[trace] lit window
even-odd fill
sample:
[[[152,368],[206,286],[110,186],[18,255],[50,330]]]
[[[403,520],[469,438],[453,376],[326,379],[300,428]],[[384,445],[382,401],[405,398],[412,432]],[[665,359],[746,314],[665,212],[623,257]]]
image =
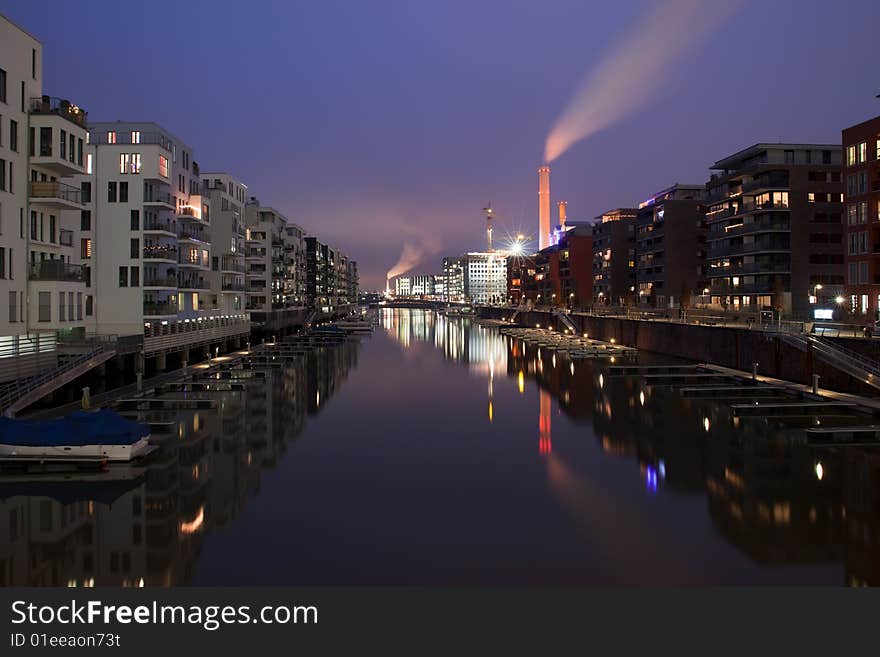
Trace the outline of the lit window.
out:
[[[115,131],[109,131],[107,135],[107,143],[109,144],[113,144],[117,143],[117,136]]]
[[[141,173],[141,153],[131,153],[131,173],[136,174]]]
[[[159,159],[159,173],[162,177],[169,178],[168,163],[168,158],[160,154]]]
[[[140,131],[132,131],[131,134],[131,143],[134,144],[139,144],[140,142],[141,135]]]
[[[847,166],[853,166],[856,162],[856,149],[855,145],[847,146]]]
[[[867,162],[867,142],[862,142],[859,144],[858,155],[859,159],[857,160],[861,163]]]
[[[125,174],[129,172],[130,164],[130,157],[129,153],[120,153],[119,165],[120,174]]]
[[[815,194],[814,192],[809,192],[808,195],[808,202],[813,203],[816,201]]]
[[[86,173],[88,174],[92,174],[93,172],[93,156],[91,153],[87,154],[87,160]]]

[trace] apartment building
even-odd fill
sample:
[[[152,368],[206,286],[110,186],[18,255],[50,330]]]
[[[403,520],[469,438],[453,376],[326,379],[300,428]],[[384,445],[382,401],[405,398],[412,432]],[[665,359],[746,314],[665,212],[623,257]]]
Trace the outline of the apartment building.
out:
[[[42,86],[42,45],[37,39],[0,14],[0,308],[0,382],[24,377],[57,363],[57,340],[84,334],[86,323],[86,307],[91,301],[82,267],[77,264],[74,236],[83,204],[79,189],[70,184],[71,177],[86,172],[87,112],[72,101],[45,95]]]
[[[623,305],[635,299],[635,220],[639,210],[632,208],[619,208],[604,213],[596,218],[593,225],[593,295],[593,302],[602,305]]]
[[[657,308],[671,308],[679,305],[683,296],[689,297],[703,281],[705,256],[705,220],[702,203],[705,186],[676,184],[657,193],[639,205],[635,223],[636,255],[636,282],[637,302]]]
[[[283,260],[284,268],[283,301],[286,307],[304,308],[306,304],[306,269],[305,232],[303,228],[297,224],[288,221],[283,232]]]
[[[707,184],[707,289],[712,305],[739,310],[772,308],[803,319],[811,317],[813,309],[832,300],[842,293],[844,261],[841,192],[841,149],[838,145],[815,144],[762,144],[757,144],[719,160],[711,168],[716,171]]]
[[[356,304],[357,292],[356,265],[352,266],[348,257],[336,248],[322,242],[315,237],[310,236],[305,238],[306,248],[306,302],[309,307],[324,313],[337,314],[350,310],[351,305]]]
[[[869,315],[873,319],[880,319],[880,116],[847,128],[842,131],[842,141],[845,157],[843,172],[845,179],[843,190],[844,197],[845,227],[845,296],[851,311]]]
[[[202,195],[207,197],[211,211],[211,242],[212,246],[210,284],[213,305],[219,308],[222,313],[241,313],[245,311],[245,248],[246,234],[244,209],[248,188],[244,183],[227,173],[201,172]]]

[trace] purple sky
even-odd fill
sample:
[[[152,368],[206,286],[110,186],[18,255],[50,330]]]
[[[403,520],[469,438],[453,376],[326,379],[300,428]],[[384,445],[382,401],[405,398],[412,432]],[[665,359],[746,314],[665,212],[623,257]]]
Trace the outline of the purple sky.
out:
[[[253,194],[360,261],[363,288],[384,287],[384,273],[397,259],[405,240],[437,252],[417,271],[439,272],[442,256],[484,246],[483,206],[491,199],[499,215],[497,234],[535,231],[537,208],[536,182],[546,134],[582,77],[645,9],[647,2],[549,2],[410,1],[210,2],[65,2],[0,0],[0,10],[44,42],[44,92],[68,98],[87,108],[91,120],[155,120],[192,145],[203,170],[227,170],[245,180]],[[632,205],[673,182],[704,183],[710,163],[757,141],[840,142],[840,128],[880,114],[877,37],[880,3],[875,0],[754,0],[685,59],[643,109],[572,148],[553,164],[552,197],[568,200],[569,218],[588,219],[609,208]]]

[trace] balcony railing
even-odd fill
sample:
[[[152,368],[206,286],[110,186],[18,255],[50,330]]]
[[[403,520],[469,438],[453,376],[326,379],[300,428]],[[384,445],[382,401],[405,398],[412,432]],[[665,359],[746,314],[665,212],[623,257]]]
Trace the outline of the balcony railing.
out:
[[[235,272],[244,273],[245,271],[245,267],[243,263],[233,261],[223,260],[220,269],[223,271],[231,271]]]
[[[770,201],[758,204],[754,203],[743,203],[740,212],[750,212],[756,210],[773,210],[778,209],[789,210],[789,204],[784,202],[773,202]]]
[[[222,282],[222,291],[244,291],[245,288],[243,283],[237,282]]]
[[[178,280],[175,275],[159,276],[146,275],[144,279],[144,285],[150,287],[156,287],[177,288],[178,284]]]
[[[114,133],[115,137],[115,141],[111,142],[106,130],[100,132],[93,130],[90,133],[90,143],[95,144],[107,144],[111,143],[127,145],[132,143],[131,138],[131,130],[118,131],[108,131]],[[153,145],[157,145],[170,152],[172,149],[172,142],[164,134],[156,132],[148,132],[140,131],[138,140],[134,145],[141,145],[146,144]]]
[[[181,228],[178,233],[179,239],[189,239],[204,242],[210,242],[210,232],[206,230],[195,230],[191,228]]]
[[[752,191],[758,189],[771,188],[787,188],[791,185],[787,175],[770,175],[768,176],[764,176],[743,184],[743,191],[746,192]]]
[[[71,186],[57,181],[51,181],[43,182],[31,181],[29,184],[29,198],[57,199],[82,205],[80,188]]]
[[[162,203],[173,206],[174,204],[170,193],[154,192],[152,193],[145,193],[144,200],[144,204],[155,203]]]
[[[34,281],[50,281],[81,282],[85,281],[85,275],[84,268],[80,265],[71,264],[55,259],[31,263],[29,266],[28,279]]]
[[[144,231],[163,231],[176,234],[176,222],[169,220],[156,219],[152,218],[147,218],[144,223]]]
[[[734,244],[729,244],[723,245],[717,244],[708,250],[709,256],[716,257],[726,255],[733,255],[769,251],[789,251],[791,247],[787,244],[771,242],[770,243],[760,242],[752,242],[754,243]]]
[[[173,315],[178,313],[177,305],[173,303],[152,302],[146,301],[144,303],[144,315],[150,315],[154,316],[161,315]]]
[[[57,115],[75,124],[84,129],[87,129],[87,112],[65,99],[45,95],[41,97],[30,98],[30,113],[37,115],[47,115],[52,114]]]
[[[726,230],[710,231],[706,238],[711,241],[754,233],[767,232],[790,231],[790,225],[788,222],[766,221],[759,221],[757,222],[745,223],[735,226],[728,227]]]
[[[144,259],[152,259],[175,260],[177,259],[177,251],[176,247],[168,246],[158,246],[148,245],[143,248],[143,255]]]
[[[789,264],[785,263],[745,263],[727,267],[709,268],[707,275],[711,278],[715,277],[730,276],[749,274],[770,273],[784,273],[789,272],[790,268]]]
[[[182,289],[209,289],[210,285],[206,279],[199,277],[178,276],[178,287]]]

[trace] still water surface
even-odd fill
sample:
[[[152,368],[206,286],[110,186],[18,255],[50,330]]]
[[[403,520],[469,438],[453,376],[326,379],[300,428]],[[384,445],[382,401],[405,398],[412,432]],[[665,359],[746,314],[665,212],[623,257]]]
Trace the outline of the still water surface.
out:
[[[310,353],[295,366],[271,372],[267,383],[250,383],[244,392],[203,393],[219,402],[218,409],[151,414],[150,421],[174,421],[160,453],[146,467],[117,482],[56,484],[40,480],[0,483],[0,583],[26,585],[338,585],[351,584],[538,585],[875,584],[880,578],[880,458],[869,447],[814,448],[798,440],[811,417],[787,423],[758,419],[733,422],[726,404],[683,398],[675,387],[647,386],[637,377],[608,376],[607,361],[570,361],[501,336],[497,330],[419,310],[383,310],[374,336]],[[663,362],[643,354],[640,363]]]

